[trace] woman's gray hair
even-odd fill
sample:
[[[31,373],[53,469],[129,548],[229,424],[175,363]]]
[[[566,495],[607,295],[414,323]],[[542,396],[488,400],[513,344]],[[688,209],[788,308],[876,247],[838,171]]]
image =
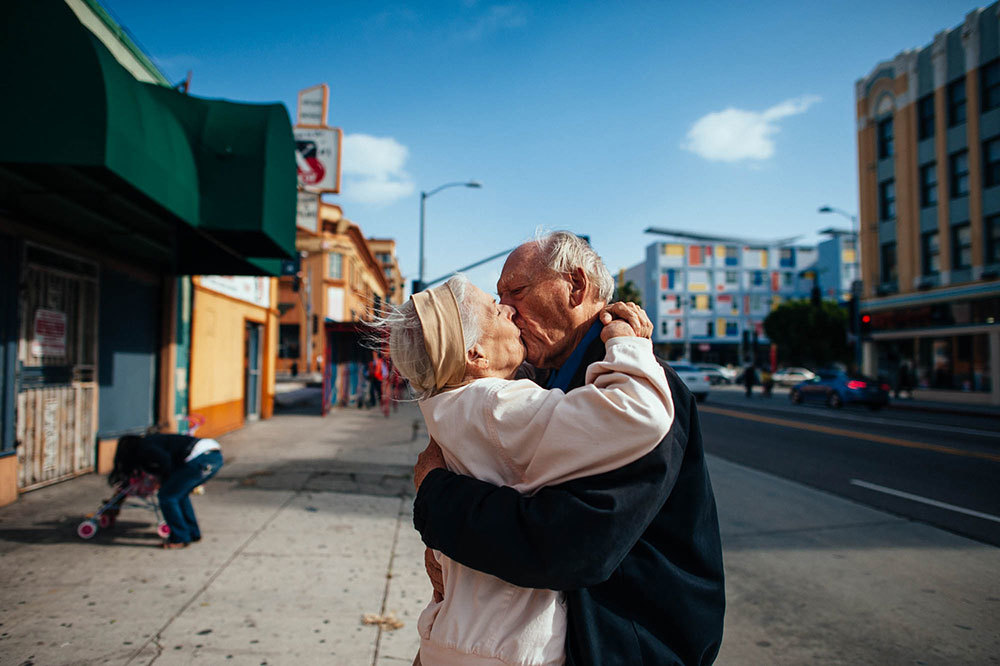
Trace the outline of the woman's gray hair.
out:
[[[539,232],[534,240],[541,251],[547,267],[560,274],[572,273],[574,269],[581,268],[593,286],[597,297],[605,303],[610,302],[614,292],[614,281],[601,258],[586,240],[568,231],[557,231],[548,233]]]
[[[383,339],[388,338],[390,355],[393,364],[400,374],[408,380],[418,399],[424,399],[439,392],[436,388],[433,367],[426,350],[422,326],[412,299],[399,306],[387,308],[385,314],[372,323],[375,332],[382,334]],[[456,274],[445,283],[453,294],[458,304],[466,352],[478,342],[481,332],[478,315],[469,301],[472,285],[464,275]]]

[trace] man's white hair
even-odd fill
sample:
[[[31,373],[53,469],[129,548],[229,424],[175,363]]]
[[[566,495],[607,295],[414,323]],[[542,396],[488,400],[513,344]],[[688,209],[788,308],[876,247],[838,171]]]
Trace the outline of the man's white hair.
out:
[[[595,295],[605,303],[610,302],[614,292],[614,280],[601,258],[586,240],[568,231],[543,232],[538,231],[534,240],[542,253],[543,261],[549,269],[562,274],[572,273],[576,268],[581,268],[593,286]]]
[[[439,392],[436,388],[433,365],[426,350],[422,326],[412,299],[397,307],[391,307],[371,325],[375,333],[388,337],[390,356],[393,364],[400,374],[408,380],[418,399],[427,398]],[[471,304],[471,284],[464,275],[456,274],[445,283],[454,295],[458,304],[466,352],[478,342],[481,333],[478,314]]]

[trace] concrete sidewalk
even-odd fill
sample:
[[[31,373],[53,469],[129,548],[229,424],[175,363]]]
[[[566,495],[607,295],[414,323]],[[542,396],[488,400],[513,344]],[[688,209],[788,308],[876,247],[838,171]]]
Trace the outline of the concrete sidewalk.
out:
[[[414,623],[430,592],[422,567],[423,546],[412,528],[410,468],[425,440],[422,430],[412,439],[420,412],[410,403],[386,419],[380,412],[341,408],[324,418],[309,414],[279,415],[221,439],[227,463],[195,503],[205,539],[184,551],[159,550],[150,512],[124,509],[116,527],[85,543],[73,532],[80,519],[109,494],[102,478],[89,476],[30,493],[0,513],[0,664],[278,664],[409,665],[418,646]],[[1000,638],[1000,551],[717,459],[710,462],[722,522],[729,602],[726,633],[719,664],[998,663]],[[404,626],[364,625],[363,615],[386,616],[392,613]]]

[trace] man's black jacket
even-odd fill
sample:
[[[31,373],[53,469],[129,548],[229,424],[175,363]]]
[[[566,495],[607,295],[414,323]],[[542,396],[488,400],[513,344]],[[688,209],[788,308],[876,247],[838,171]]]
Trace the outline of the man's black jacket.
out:
[[[675,372],[662,362],[672,393],[676,415],[670,431],[653,452],[619,469],[545,488],[530,496],[438,468],[425,477],[414,503],[414,524],[426,544],[462,564],[521,586],[566,591],[568,604],[567,662],[572,666],[706,665],[713,662],[721,644],[725,603],[722,556],[716,506],[704,458],[702,438],[694,399]],[[587,365],[604,358],[605,345],[599,338],[590,346],[570,389],[583,385]]]

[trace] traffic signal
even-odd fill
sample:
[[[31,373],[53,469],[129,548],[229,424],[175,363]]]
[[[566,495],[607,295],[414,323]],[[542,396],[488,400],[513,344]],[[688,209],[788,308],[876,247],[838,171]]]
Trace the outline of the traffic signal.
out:
[[[872,318],[870,314],[862,314],[860,321],[860,331],[859,333],[861,338],[870,338],[872,331]]]
[[[858,303],[856,298],[852,298],[847,304],[847,327],[850,334],[854,335],[858,334],[858,315],[857,311]]]

